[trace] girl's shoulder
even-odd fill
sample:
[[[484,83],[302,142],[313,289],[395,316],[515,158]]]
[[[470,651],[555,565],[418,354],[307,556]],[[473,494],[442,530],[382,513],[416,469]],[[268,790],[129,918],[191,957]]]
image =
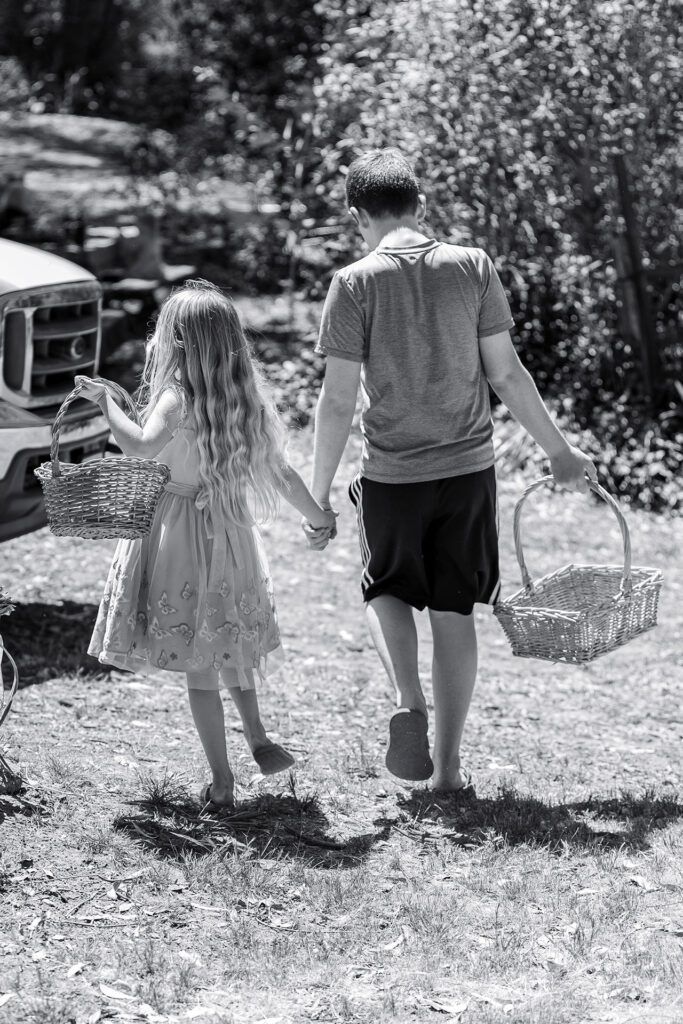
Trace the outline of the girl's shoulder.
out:
[[[172,435],[187,422],[190,411],[190,401],[189,396],[183,387],[178,383],[172,382],[160,394],[156,406],[156,411],[160,415]]]

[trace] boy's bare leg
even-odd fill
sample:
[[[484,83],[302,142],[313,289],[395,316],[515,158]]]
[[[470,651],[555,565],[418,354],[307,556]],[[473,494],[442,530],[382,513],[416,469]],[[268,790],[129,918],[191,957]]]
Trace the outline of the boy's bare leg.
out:
[[[391,595],[383,594],[372,599],[366,606],[368,621],[373,642],[396,693],[398,707],[420,710],[427,717],[427,709],[418,674],[418,641],[412,606]]]
[[[435,720],[434,773],[431,784],[434,789],[455,790],[466,784],[460,770],[460,744],[477,674],[477,641],[473,614],[463,615],[453,612],[430,611],[433,640],[433,658],[432,673]]]
[[[189,684],[188,691],[190,707],[196,728],[212,773],[210,796],[211,801],[217,804],[232,804],[234,797],[234,777],[228,761],[224,722],[223,703],[219,692],[214,689],[194,688]],[[190,683],[190,673],[188,673],[188,683]]]

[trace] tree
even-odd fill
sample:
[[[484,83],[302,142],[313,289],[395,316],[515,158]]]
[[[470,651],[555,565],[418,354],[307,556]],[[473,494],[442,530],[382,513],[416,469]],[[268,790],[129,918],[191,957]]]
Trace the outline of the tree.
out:
[[[677,32],[675,5],[668,0],[456,0],[353,3],[325,2],[330,44],[319,58],[323,73],[315,88],[314,144],[320,156],[305,197],[309,214],[320,220],[342,205],[342,170],[356,152],[369,146],[398,145],[415,163],[429,193],[431,226],[441,237],[486,247],[499,261],[515,305],[524,355],[548,388],[585,394],[587,376],[599,387],[618,391],[631,371],[634,356],[617,334],[613,235],[621,229],[611,157],[615,151],[625,151],[636,177],[645,248],[655,260],[674,263],[680,258],[675,227],[666,197],[674,193],[676,178],[676,101],[679,67],[672,44]]]

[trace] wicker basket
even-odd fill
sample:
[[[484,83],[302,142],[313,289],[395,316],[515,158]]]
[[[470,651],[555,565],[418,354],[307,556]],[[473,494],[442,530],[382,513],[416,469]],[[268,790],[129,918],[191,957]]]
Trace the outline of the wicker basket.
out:
[[[520,528],[521,509],[528,495],[554,478],[547,476],[528,487],[515,507],[513,528],[516,551],[524,586],[507,600],[498,602],[494,609],[516,656],[583,664],[620,646],[656,625],[658,600],[662,581],[661,571],[652,568],[632,567],[630,537],[627,524],[617,502],[597,484],[589,480],[590,488],[613,508],[621,529],[624,547],[624,566],[604,565],[568,565],[535,582],[531,579],[524,560]]]
[[[77,385],[63,401],[52,427],[51,462],[43,464],[34,471],[43,488],[49,526],[53,533],[60,536],[75,536],[92,539],[113,538],[137,538],[149,534],[157,504],[170,474],[168,467],[150,460],[124,456],[107,458],[78,465],[60,463],[58,459],[59,433],[67,407],[80,394],[81,386]],[[138,413],[129,395],[115,383],[98,378],[96,382],[104,384],[120,398],[136,423],[140,422]]]

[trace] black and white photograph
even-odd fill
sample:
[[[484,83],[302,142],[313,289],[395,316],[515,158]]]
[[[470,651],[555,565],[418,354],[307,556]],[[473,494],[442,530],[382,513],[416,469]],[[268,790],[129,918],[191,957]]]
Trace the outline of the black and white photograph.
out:
[[[0,1024],[683,1024],[683,358],[681,140],[683,66],[680,6],[666,0],[0,0]]]

